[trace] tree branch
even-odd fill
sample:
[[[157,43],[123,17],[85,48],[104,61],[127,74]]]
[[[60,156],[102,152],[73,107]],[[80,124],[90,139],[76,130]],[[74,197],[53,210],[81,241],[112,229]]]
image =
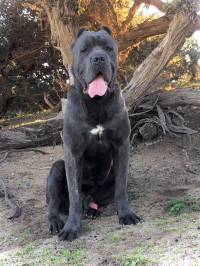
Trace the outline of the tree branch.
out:
[[[114,9],[112,4],[111,4],[109,0],[104,0],[108,7],[108,9],[112,14],[112,16],[114,27],[117,33],[119,31],[118,20],[117,15]]]
[[[51,38],[53,46],[60,50],[62,54],[63,59],[63,63],[70,75],[71,82],[74,82],[71,74],[72,56],[71,51],[70,53],[70,48],[75,39],[76,34],[78,31],[79,26],[78,25],[78,16],[77,12],[78,8],[78,0],[70,1],[65,0],[63,1],[49,1],[45,0],[42,4],[46,11],[50,25],[51,29]],[[50,2],[52,3],[50,6]]]
[[[51,103],[49,99],[49,94],[48,96],[44,90],[43,95],[43,96],[45,103],[51,108],[49,109],[54,110],[54,107]]]
[[[142,41],[150,37],[166,33],[169,27],[170,22],[173,20],[174,15],[172,14],[168,14],[152,21],[145,22],[131,29],[124,33],[117,36],[117,39],[119,43],[119,52],[120,52]],[[188,30],[188,32],[187,36],[191,36],[194,31],[200,30],[200,15],[197,15],[191,26]]]
[[[129,25],[133,18],[136,12],[139,8],[141,4],[141,2],[144,2],[140,0],[135,0],[131,8],[130,9],[128,14],[125,20],[122,24],[122,27],[121,27],[124,32],[125,30]]]
[[[159,11],[164,13],[164,9],[163,8],[164,2],[160,0],[135,0],[131,8],[130,9],[128,14],[125,20],[122,24],[122,31],[124,32],[131,22],[135,15],[135,14],[139,8],[141,4],[146,4],[151,5],[157,8]]]
[[[91,15],[91,12],[86,12],[84,13],[79,15],[79,22],[80,26],[85,26],[86,21],[90,23],[92,26],[98,30],[100,27],[102,23],[101,23],[96,19],[97,18]]]
[[[153,83],[166,65],[175,54],[182,46],[185,41],[186,36],[189,29],[194,19],[195,15],[193,14],[186,14],[183,12],[175,16],[173,20],[170,24],[167,34],[159,45],[144,61],[134,73],[131,80],[125,89],[126,92],[125,95],[126,104],[129,110],[134,106],[138,105],[146,91],[151,87]]]
[[[160,0],[143,0],[143,3],[150,5],[152,5],[157,8],[160,12],[165,13],[165,10],[163,8],[164,2]]]
[[[169,25],[173,18],[173,15],[166,15],[152,21],[145,22],[137,26],[118,36],[117,39],[119,43],[119,52],[120,52],[137,43],[138,43],[147,38],[150,37],[166,33],[168,29]]]
[[[190,30],[191,34],[198,30],[200,30],[200,15],[197,15],[195,19],[194,20],[193,24],[191,25]]]

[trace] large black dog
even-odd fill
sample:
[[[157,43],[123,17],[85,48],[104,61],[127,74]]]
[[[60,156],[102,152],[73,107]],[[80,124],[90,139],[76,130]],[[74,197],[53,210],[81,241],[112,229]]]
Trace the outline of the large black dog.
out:
[[[126,108],[119,87],[115,82],[118,65],[117,56],[118,49],[117,42],[112,38],[110,28],[103,26],[99,32],[89,32],[87,28],[80,29],[75,42],[72,47],[73,57],[73,65],[72,69],[74,77],[74,84],[69,89],[64,124],[64,131],[63,135],[65,152],[63,159],[58,161],[53,165],[47,180],[47,201],[48,207],[47,222],[50,233],[59,232],[58,237],[62,240],[72,240],[80,236],[81,224],[81,217],[84,209],[89,210],[93,217],[97,216],[98,212],[97,208],[105,205],[115,198],[118,216],[120,224],[135,224],[140,220],[140,216],[136,215],[129,205],[127,199],[127,179],[129,160],[129,145],[130,125]],[[59,213],[69,213],[68,219],[65,224],[60,220]]]

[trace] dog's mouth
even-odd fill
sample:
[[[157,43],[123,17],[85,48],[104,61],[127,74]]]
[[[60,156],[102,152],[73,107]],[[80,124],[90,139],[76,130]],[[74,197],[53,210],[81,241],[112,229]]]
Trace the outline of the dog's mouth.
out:
[[[108,91],[106,90],[110,90],[109,85],[110,84],[106,81],[101,73],[99,73],[97,77],[88,84],[85,81],[85,87],[83,92],[86,94],[87,94],[91,97],[89,98],[94,98],[96,96],[103,96]]]

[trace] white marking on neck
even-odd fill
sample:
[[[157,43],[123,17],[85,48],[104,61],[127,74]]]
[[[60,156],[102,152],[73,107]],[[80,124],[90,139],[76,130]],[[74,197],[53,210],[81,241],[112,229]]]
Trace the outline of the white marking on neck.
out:
[[[97,124],[96,128],[94,128],[91,130],[90,131],[91,134],[94,135],[99,135],[99,138],[103,133],[104,128],[102,126],[98,125]]]

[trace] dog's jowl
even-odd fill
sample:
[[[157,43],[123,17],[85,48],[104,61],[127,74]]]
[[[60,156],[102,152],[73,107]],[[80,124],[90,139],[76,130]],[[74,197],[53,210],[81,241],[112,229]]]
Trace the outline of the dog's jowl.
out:
[[[59,240],[72,240],[80,236],[81,226],[81,218],[83,211],[87,213],[94,218],[99,215],[98,207],[106,205],[115,199],[117,212],[120,224],[135,224],[140,220],[140,216],[136,215],[129,205],[127,199],[127,179],[129,160],[129,145],[130,125],[126,108],[119,87],[116,83],[116,75],[118,67],[117,54],[118,49],[117,42],[113,39],[109,28],[104,26],[97,32],[90,32],[85,28],[80,29],[76,40],[71,49],[73,54],[73,64],[72,69],[74,77],[74,84],[69,88],[68,93],[66,110],[64,122],[64,131],[63,135],[65,154],[62,159],[54,163],[47,180],[47,201],[48,207],[47,222],[50,233],[58,232]],[[69,215],[66,223],[60,220],[59,213],[66,213]]]

